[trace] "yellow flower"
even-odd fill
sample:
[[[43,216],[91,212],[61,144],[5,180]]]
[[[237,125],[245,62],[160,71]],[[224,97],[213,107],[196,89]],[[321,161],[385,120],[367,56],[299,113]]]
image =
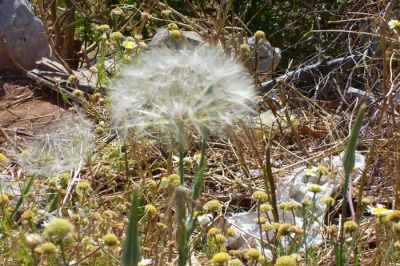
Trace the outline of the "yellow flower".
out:
[[[207,235],[209,236],[213,236],[217,234],[218,233],[220,233],[220,229],[213,227],[209,229]]]
[[[329,170],[326,166],[320,165],[317,167],[317,172],[321,175],[327,175],[329,174]]]
[[[306,176],[311,177],[315,177],[317,173],[317,169],[315,167],[311,169],[305,169],[305,172]]]
[[[115,234],[110,233],[103,236],[103,240],[105,245],[111,247],[117,245],[119,242]]]
[[[124,37],[122,33],[118,31],[116,32],[114,32],[110,34],[110,37],[112,41],[117,42],[118,42],[124,39]]]
[[[174,30],[179,30],[178,26],[176,25],[178,24],[173,23],[169,23],[167,27],[169,31]]]
[[[224,252],[220,252],[215,254],[214,254],[212,258],[212,262],[216,263],[218,265],[222,265],[230,259],[230,257],[228,253]]]
[[[173,39],[178,40],[182,38],[182,35],[180,31],[178,30],[171,30],[170,29],[169,34]]]
[[[224,235],[220,234],[216,234],[215,237],[215,242],[220,245],[226,243],[227,241],[226,237]]]
[[[60,218],[55,218],[47,225],[43,234],[47,237],[50,238],[54,238],[60,240],[66,238],[71,234],[73,230],[73,226],[68,220]]]
[[[275,266],[296,266],[296,262],[294,258],[290,256],[281,256],[283,257],[279,257],[276,262]]]
[[[146,212],[147,212],[152,215],[155,215],[157,212],[157,208],[152,204],[149,204],[145,205],[145,208]]]
[[[232,237],[236,236],[236,232],[234,228],[233,227],[229,227],[226,232],[226,234],[228,237]]]
[[[321,186],[320,186],[316,184],[313,184],[309,186],[307,190],[314,193],[318,193],[322,191],[322,190]]]
[[[47,255],[51,255],[55,253],[56,253],[57,249],[55,245],[54,244],[50,242],[45,242],[47,243],[43,243],[39,248],[35,249],[38,252]]]
[[[260,207],[260,211],[263,212],[267,212],[272,210],[272,206],[270,204],[266,203],[265,204],[261,204]]]
[[[172,174],[167,177],[170,184],[174,185],[175,186],[181,185],[180,184],[180,179],[179,175],[175,174]]]
[[[368,208],[370,213],[378,217],[379,218],[383,217],[389,214],[391,211],[386,208],[382,205],[381,204],[377,204],[375,208],[369,206]]]
[[[0,193],[0,206],[4,206],[8,204],[10,200],[9,201],[9,196],[5,194]]]
[[[0,153],[0,165],[2,165],[6,163],[7,161],[7,157],[2,153]]]
[[[399,29],[400,27],[400,21],[398,20],[390,20],[388,23],[390,29]]]
[[[344,230],[345,232],[350,234],[354,232],[358,229],[358,224],[356,222],[352,221],[346,221],[344,224]]]
[[[327,205],[332,205],[334,203],[334,199],[332,197],[328,196],[325,196],[320,198],[321,202],[325,203]]]
[[[255,32],[254,37],[259,40],[261,39],[265,39],[266,36],[264,32],[260,30],[259,30]]]
[[[221,212],[222,208],[222,204],[217,200],[210,200],[203,207],[206,212]]]
[[[249,249],[245,254],[245,255],[249,260],[254,261],[258,259],[261,253],[256,249],[252,248],[253,249]]]
[[[229,266],[244,266],[243,262],[241,260],[237,259],[231,259],[233,260],[229,260],[228,265]]]
[[[134,50],[137,46],[135,42],[127,39],[128,40],[125,40],[122,44],[122,45],[126,50],[130,51]]]

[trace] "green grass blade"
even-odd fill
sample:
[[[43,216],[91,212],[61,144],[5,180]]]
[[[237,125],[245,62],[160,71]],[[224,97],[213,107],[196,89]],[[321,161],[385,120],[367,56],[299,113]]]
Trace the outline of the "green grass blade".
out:
[[[128,226],[126,232],[126,236],[123,248],[122,261],[124,266],[137,266],[140,260],[140,247],[138,227],[139,213],[138,206],[139,208],[140,192],[140,188],[135,188],[133,192],[132,199],[132,203],[130,211]]]
[[[342,215],[340,226],[340,240],[339,253],[338,255],[340,259],[340,265],[344,265],[343,251],[344,241],[344,230],[343,226],[346,219],[347,195],[350,178],[352,172],[355,164],[355,154],[359,133],[361,128],[362,122],[367,106],[364,104],[360,106],[352,131],[351,131],[343,159],[343,164],[345,175],[345,177],[342,194],[343,198],[341,215]]]
[[[200,191],[203,183],[204,174],[206,162],[205,158],[206,148],[206,142],[208,134],[207,129],[203,129],[203,133],[201,150],[201,154],[199,166],[198,170],[196,174],[193,187],[192,198],[192,202],[194,205],[197,199],[198,199],[200,195]]]

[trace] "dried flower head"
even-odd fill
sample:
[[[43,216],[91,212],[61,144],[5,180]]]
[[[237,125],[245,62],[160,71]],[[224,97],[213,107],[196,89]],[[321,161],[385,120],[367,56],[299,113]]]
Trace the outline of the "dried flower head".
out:
[[[166,18],[170,18],[171,14],[171,10],[169,9],[165,9],[161,11],[162,16],[164,16]]]
[[[56,253],[57,251],[57,249],[55,245],[54,244],[50,242],[45,242],[47,243],[43,243],[42,245],[35,249],[37,252],[45,255],[52,255]]]
[[[237,236],[236,235],[236,231],[233,227],[229,227],[226,232],[226,236],[231,237]]]
[[[227,238],[224,235],[220,234],[216,234],[215,236],[215,240],[214,238],[216,244],[221,245],[226,243],[227,242]]]
[[[124,38],[123,34],[121,32],[117,31],[118,32],[112,32],[110,35],[110,37],[112,41],[117,43],[121,42]]]
[[[244,266],[243,262],[239,259],[236,258],[236,259],[229,260],[228,262],[228,266]]]
[[[278,229],[278,236],[284,236],[289,235],[291,231],[290,230],[292,226],[292,225],[288,223],[284,223],[280,225]]]
[[[393,225],[393,229],[396,234],[400,234],[400,222],[398,222]]]
[[[285,255],[287,256],[282,256],[278,258],[275,264],[275,266],[296,266],[296,262],[295,258],[291,257],[293,256],[289,256]]]
[[[70,120],[53,133],[41,135],[31,141],[24,151],[16,155],[16,158],[21,167],[28,173],[53,177],[57,174],[69,171],[78,167],[83,161],[88,151],[90,150],[92,141],[92,133],[91,135],[92,124],[87,120],[81,117],[77,117]]]
[[[170,30],[169,33],[169,35],[172,39],[179,40],[182,38],[182,35],[180,31],[178,30]]]
[[[303,207],[307,207],[311,206],[312,202],[310,199],[303,199],[301,203]]]
[[[358,224],[356,222],[352,221],[346,221],[344,224],[344,230],[345,232],[350,234],[354,232],[358,229]]]
[[[264,202],[267,201],[268,197],[267,193],[263,191],[255,191],[252,195],[252,200],[258,203]]]
[[[321,175],[327,175],[329,174],[329,170],[326,166],[320,165],[317,167],[317,172]]]
[[[272,210],[272,206],[268,203],[264,203],[266,204],[261,204],[260,207],[260,211],[263,212],[267,212]]]
[[[148,212],[150,215],[154,215],[157,214],[157,208],[152,204],[149,204],[145,205],[145,209],[147,213]]]
[[[0,193],[0,206],[4,206],[8,204],[10,200],[8,195],[3,193]]]
[[[81,195],[85,195],[92,191],[92,189],[89,181],[87,180],[82,179],[77,183],[76,188],[77,193]]]
[[[313,184],[309,186],[307,190],[314,193],[318,193],[322,191],[322,190],[321,186],[320,186],[316,184]]]
[[[400,220],[400,210],[394,210],[388,214],[385,218],[387,221],[395,223],[395,222],[399,222]]]
[[[4,165],[7,161],[7,157],[2,153],[0,153],[0,165]]]
[[[261,253],[260,252],[260,251],[254,248],[251,248],[250,250],[249,248],[245,254],[246,258],[247,258],[251,261],[256,261],[259,257]]]
[[[203,207],[206,212],[220,212],[222,209],[222,204],[217,200],[211,200],[207,202],[204,206],[205,207]]]
[[[67,238],[72,234],[73,230],[73,226],[68,220],[61,218],[56,218],[54,219],[48,223],[43,234],[48,238],[53,238],[59,240],[61,240]]]
[[[248,43],[244,43],[240,45],[240,49],[242,53],[246,54],[250,54],[251,50],[250,45],[246,44]]]
[[[114,121],[117,128],[126,131],[132,127],[146,133],[163,132],[177,138],[181,135],[184,126],[193,126],[200,131],[201,127],[210,127],[217,124],[220,129],[222,124],[231,124],[234,119],[243,118],[248,112],[252,111],[251,104],[255,90],[250,77],[244,73],[243,67],[224,55],[216,48],[200,48],[194,51],[174,51],[162,48],[143,55],[136,64],[132,64],[121,70],[121,75],[113,84],[110,94],[111,98],[114,103],[112,112]]]
[[[222,265],[230,259],[230,255],[228,253],[224,252],[221,252],[214,254],[212,258],[212,262],[218,265]]]
[[[219,233],[221,232],[220,229],[213,227],[209,229],[207,234],[210,238],[210,236],[214,236]]]
[[[260,30],[259,30],[255,32],[254,37],[259,40],[267,38],[266,37],[265,32],[264,32]]]
[[[96,30],[100,32],[105,32],[110,30],[110,26],[106,24],[102,24],[104,25],[100,25],[96,26]]]
[[[174,30],[179,30],[179,28],[176,23],[171,23],[167,25],[168,30],[171,30],[169,31]]]
[[[107,246],[112,247],[118,244],[119,243],[118,239],[115,234],[110,233],[103,236],[104,245],[105,244]]]
[[[330,206],[331,205],[334,203],[334,199],[332,197],[328,196],[324,196],[320,198],[321,202],[325,203],[325,204]]]

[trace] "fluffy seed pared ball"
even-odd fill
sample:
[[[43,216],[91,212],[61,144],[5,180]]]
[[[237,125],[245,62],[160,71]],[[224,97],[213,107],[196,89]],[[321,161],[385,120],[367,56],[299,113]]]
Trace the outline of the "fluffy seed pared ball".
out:
[[[116,128],[122,130],[124,134],[130,129],[135,129],[139,132],[153,136],[157,134],[179,138],[182,127],[192,126],[201,134],[201,129],[205,127],[220,130],[222,125],[231,125],[234,120],[246,118],[249,113],[254,112],[253,106],[255,91],[253,81],[242,66],[216,48],[208,48],[204,47],[191,51],[173,51],[165,48],[154,50],[149,53],[143,53],[134,64],[129,65],[122,69],[120,75],[110,87],[110,95],[113,103],[112,116]]]

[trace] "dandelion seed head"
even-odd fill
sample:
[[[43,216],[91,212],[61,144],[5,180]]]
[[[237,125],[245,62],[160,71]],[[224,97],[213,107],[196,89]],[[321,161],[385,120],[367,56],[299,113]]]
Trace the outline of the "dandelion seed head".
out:
[[[113,84],[110,94],[113,104],[113,119],[117,128],[122,130],[126,133],[128,129],[135,128],[142,132],[149,133],[151,129],[156,129],[164,133],[168,132],[171,136],[176,137],[183,126],[191,125],[200,130],[203,126],[210,127],[217,124],[219,128],[224,124],[231,124],[233,120],[242,118],[252,110],[252,101],[255,91],[250,77],[246,74],[242,66],[224,55],[215,48],[200,48],[194,51],[174,51],[162,48],[143,55],[137,62],[122,69],[120,76]]]
[[[56,132],[47,134],[40,135],[31,141],[21,153],[16,153],[15,156],[21,168],[30,174],[42,175],[49,177],[53,177],[60,173],[67,172],[79,166],[80,162],[82,162],[87,152],[91,149],[92,137],[91,131],[93,126],[89,121],[81,117],[80,117],[62,125]]]

